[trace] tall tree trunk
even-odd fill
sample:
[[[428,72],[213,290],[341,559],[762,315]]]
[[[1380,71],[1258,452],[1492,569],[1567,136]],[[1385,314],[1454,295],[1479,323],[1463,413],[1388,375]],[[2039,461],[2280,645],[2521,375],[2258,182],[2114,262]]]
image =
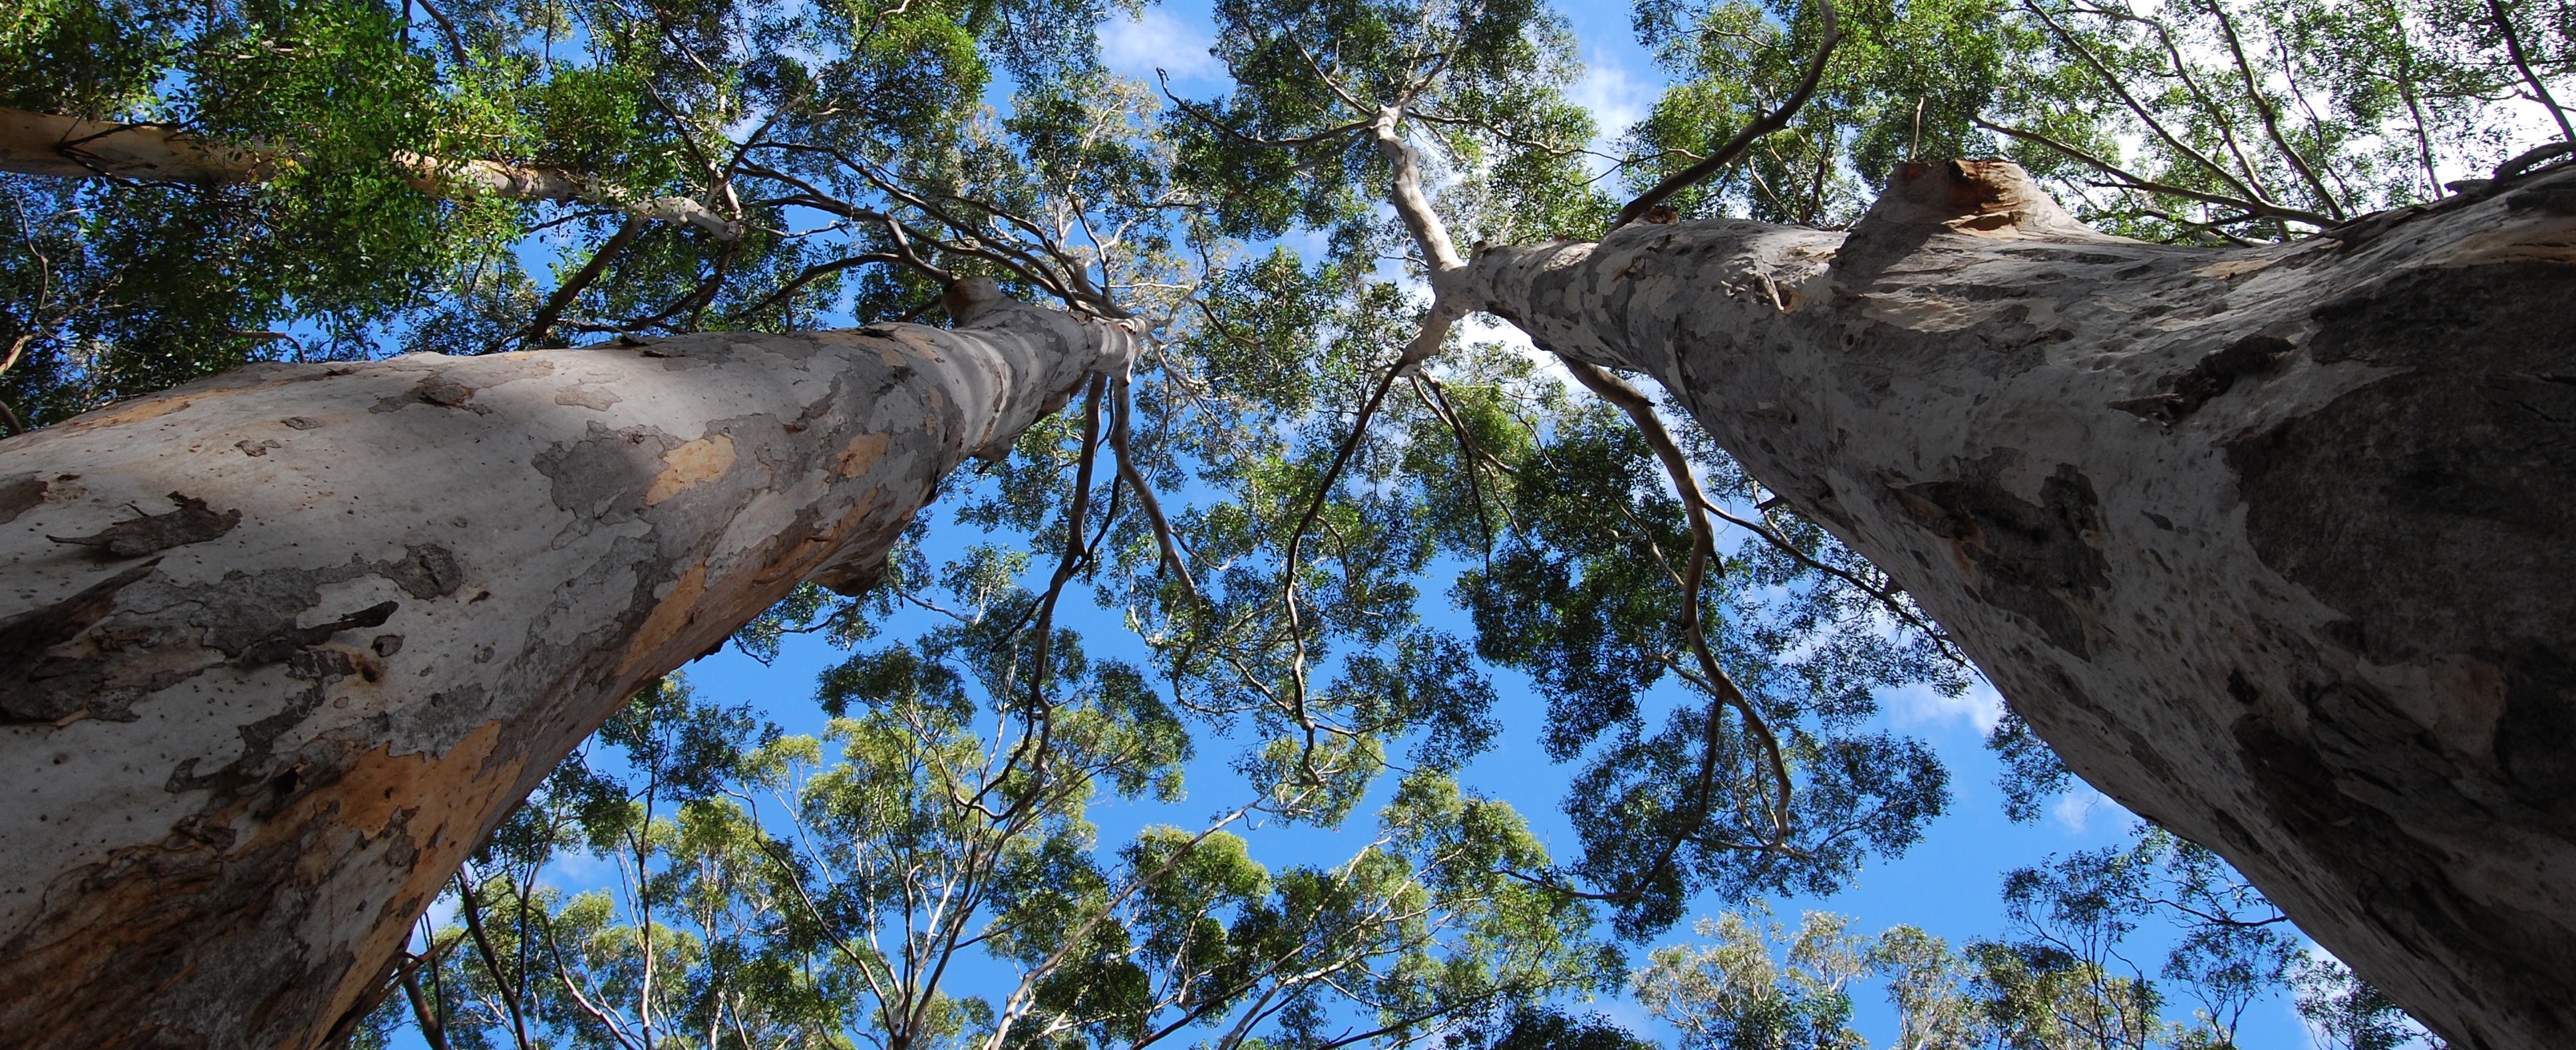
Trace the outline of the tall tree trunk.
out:
[[[641,686],[712,647],[805,579],[848,590],[874,578],[896,536],[963,456],[998,453],[1094,371],[1123,369],[1134,345],[1121,329],[1004,302],[982,281],[959,331],[900,325],[803,335],[705,334],[650,343],[465,358],[418,355],[365,364],[254,366],[0,443],[0,554],[10,566],[0,605],[0,1000],[0,1041],[15,1047],[308,1047],[365,1004],[424,908],[463,857],[563,756]]]
[[[2233,251],[2156,246],[2107,237],[2078,225],[2006,162],[1909,164],[1850,235],[1737,222],[1625,227],[1602,242],[1485,251],[1466,280],[1477,305],[1517,321],[1545,349],[1658,377],[1754,476],[1903,582],[2078,773],[2132,809],[2226,855],[2325,946],[2461,1047],[2504,1050],[2576,1045],[2576,376],[2576,173],[2381,216],[2306,242]]]

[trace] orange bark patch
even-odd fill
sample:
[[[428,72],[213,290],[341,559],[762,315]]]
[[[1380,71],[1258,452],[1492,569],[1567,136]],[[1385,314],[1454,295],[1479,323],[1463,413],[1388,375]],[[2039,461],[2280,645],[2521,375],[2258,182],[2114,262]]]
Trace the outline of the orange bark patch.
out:
[[[2280,261],[2278,256],[2254,256],[2219,260],[2196,269],[2194,273],[2199,276],[2215,278],[2233,278],[2260,271],[2269,267]]]
[[[330,1007],[316,1019],[328,1023],[366,993],[383,960],[391,958],[409,935],[411,924],[498,815],[517,800],[512,792],[526,763],[525,757],[490,763],[500,746],[504,724],[498,719],[480,725],[443,754],[392,755],[390,744],[362,756],[346,776],[293,813],[271,821],[269,826],[327,825],[365,846],[316,851],[298,865],[300,876],[320,884],[334,875],[331,864],[314,859],[317,853],[336,861],[361,850],[384,859],[395,879],[378,884],[383,895],[367,894],[360,920],[370,927],[356,947],[359,961],[330,993]],[[389,833],[407,836],[412,857],[373,853]]]
[[[125,847],[80,868],[56,874],[47,899],[62,901],[17,935],[0,964],[0,985],[13,991],[0,1005],[0,1027],[11,1045],[104,1047],[147,1044],[309,1046],[370,987],[409,934],[410,925],[490,824],[515,801],[527,754],[502,755],[504,723],[493,719],[442,752],[394,754],[392,745],[335,739],[319,745],[309,764],[290,768],[179,823],[164,841]],[[212,971],[256,965],[271,992],[257,1007],[221,1018],[172,1013],[168,992],[182,984],[201,995]],[[248,832],[240,840],[216,842],[186,832],[190,826]],[[335,961],[336,949],[354,952],[354,966]]]
[[[666,467],[658,474],[643,501],[648,505],[658,504],[697,484],[720,477],[735,462],[737,455],[734,444],[727,435],[715,434],[685,443],[666,452],[662,458]]]
[[[144,420],[178,412],[192,405],[192,399],[182,397],[153,399],[99,410],[71,421],[74,426],[102,426]]]
[[[702,564],[692,567],[677,580],[670,591],[659,601],[632,641],[620,673],[633,678],[644,667],[654,662],[655,654],[690,625],[695,618],[695,608],[706,592],[706,566]]]
[[[883,434],[862,434],[853,438],[839,454],[836,465],[837,472],[844,477],[855,477],[864,473],[876,463],[890,443],[890,438]]]
[[[2526,212],[2537,219],[2508,224],[2471,236],[2424,260],[2420,264],[2449,268],[2522,261],[2536,261],[2562,264],[2576,262],[2576,218],[2535,212]]]

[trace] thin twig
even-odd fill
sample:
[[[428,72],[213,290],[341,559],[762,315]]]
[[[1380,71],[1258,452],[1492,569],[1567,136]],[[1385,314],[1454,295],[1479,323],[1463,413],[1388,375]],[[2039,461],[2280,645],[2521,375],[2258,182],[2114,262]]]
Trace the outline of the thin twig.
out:
[[[2328,214],[2339,222],[2346,217],[2340,204],[2299,152],[2289,144],[2279,127],[2274,105],[2263,94],[2251,64],[2244,51],[2233,20],[2228,14],[2222,0],[2208,0],[2210,9],[2221,29],[2239,72],[2246,91],[2271,141],[2281,152],[2285,160],[2316,195]]]
[[[1041,784],[1051,739],[1051,705],[1046,695],[1053,618],[1058,599],[1089,553],[1083,534],[1099,445],[1105,377],[1094,373],[1086,389],[1082,454],[1078,463],[1073,491],[1067,509],[1066,544],[1048,589],[1038,603],[1032,643],[1032,666],[1028,689],[1029,710],[1024,717],[1032,724],[1003,766],[1003,772],[975,796],[978,803],[994,787],[1000,786],[1034,742],[1035,754],[1028,767],[1032,776]],[[1001,819],[1006,820],[1034,801],[1042,793],[1034,788],[1004,810]]]
[[[1292,715],[1307,738],[1300,755],[1300,765],[1310,784],[1322,782],[1312,769],[1311,756],[1316,743],[1317,725],[1307,709],[1306,663],[1308,658],[1296,595],[1298,570],[1304,535],[1313,527],[1345,466],[1367,433],[1368,424],[1397,379],[1410,364],[1401,357],[1395,365],[1387,369],[1360,409],[1350,431],[1318,482],[1313,495],[1287,538],[1282,571],[1283,599],[1288,617],[1288,629],[1295,649],[1292,665]]]
[[[2254,216],[2298,222],[2322,228],[2336,225],[2334,220],[2320,213],[2278,205],[2267,200],[2236,197],[2187,188],[2138,176],[2081,149],[2039,132],[1991,123],[1980,117],[1971,117],[1972,123],[1987,130],[2047,147],[2121,180],[2129,188],[2181,197],[2243,210]]]

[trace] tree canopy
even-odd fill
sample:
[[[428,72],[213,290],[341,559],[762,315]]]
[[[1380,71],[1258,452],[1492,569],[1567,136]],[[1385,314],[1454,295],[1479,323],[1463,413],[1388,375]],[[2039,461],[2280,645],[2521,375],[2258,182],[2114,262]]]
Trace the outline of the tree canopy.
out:
[[[1867,863],[1912,849],[1951,801],[1938,756],[1875,716],[1888,689],[1967,690],[1975,672],[1905,593],[1621,377],[1482,338],[1426,298],[1474,245],[1595,238],[1617,222],[1732,217],[1833,228],[1851,224],[1895,164],[1924,157],[2010,156],[2100,229],[2145,240],[2219,244],[2301,238],[2549,160],[2576,144],[2576,8],[2519,0],[1638,2],[1633,25],[1671,85],[1642,121],[1606,128],[1573,99],[1583,68],[1565,17],[1535,0],[1219,0],[1210,13],[1226,87],[1201,96],[1106,69],[1095,28],[1124,11],[1065,0],[260,0],[209,4],[36,0],[0,16],[0,109],[150,129],[226,165],[107,172],[104,137],[52,144],[100,177],[41,174],[13,153],[0,270],[0,406],[13,433],[252,361],[491,353],[684,331],[794,330],[929,318],[946,284],[985,275],[1028,301],[1145,323],[1150,343],[1131,376],[1098,383],[947,494],[865,596],[803,589],[735,637],[755,657],[816,634],[844,650],[817,688],[828,732],[793,736],[669,681],[639,697],[521,808],[466,869],[361,1037],[413,1026],[433,1045],[1040,1046],[1630,1045],[1631,1035],[1548,1004],[1629,989],[1695,1047],[1848,1047],[1849,984],[1887,978],[1913,1046],[2226,1046],[2248,998],[2305,980],[2304,1010],[2356,1050],[2411,1037],[2390,1003],[2298,950],[2216,855],[2164,834],[2011,878],[2012,934],[1954,949],[1915,930],[1860,937],[1828,915],[1777,924],[1751,902],[1832,894]],[[1498,675],[1544,699],[1546,754],[1579,770],[1563,806],[1578,838],[1551,854],[1509,803],[1464,789],[1451,774],[1493,742]],[[2020,819],[2067,782],[2047,748],[2009,716],[1995,733]],[[1265,864],[1249,826],[1364,827],[1335,865]],[[2152,977],[2114,958],[2125,929],[2151,913],[2184,922],[2184,943]],[[1158,799],[1178,822],[1103,842],[1091,806]],[[1624,953],[1710,909],[1709,948]],[[550,872],[578,856],[607,862],[606,888],[567,894]]]

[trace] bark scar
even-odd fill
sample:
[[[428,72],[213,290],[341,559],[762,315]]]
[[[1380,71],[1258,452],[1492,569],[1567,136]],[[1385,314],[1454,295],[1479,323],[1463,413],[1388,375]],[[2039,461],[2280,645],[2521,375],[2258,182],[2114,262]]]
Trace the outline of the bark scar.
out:
[[[2295,348],[2288,340],[2268,335],[2254,335],[2243,338],[2202,358],[2188,370],[2164,377],[2156,394],[2111,402],[2109,406],[2169,426],[2190,415],[2211,400],[2228,392],[2240,378],[2270,371]]]
[[[167,496],[179,509],[166,514],[152,515],[135,506],[138,517],[114,524],[98,533],[79,537],[46,536],[52,542],[91,548],[94,555],[104,560],[140,557],[174,547],[206,541],[225,535],[241,521],[242,513],[237,509],[216,514],[205,501],[173,492]]]
[[[321,644],[340,631],[382,626],[399,607],[398,601],[389,600],[329,622],[308,627],[291,628],[252,643],[235,661],[237,667],[247,669],[288,660],[307,648]]]

